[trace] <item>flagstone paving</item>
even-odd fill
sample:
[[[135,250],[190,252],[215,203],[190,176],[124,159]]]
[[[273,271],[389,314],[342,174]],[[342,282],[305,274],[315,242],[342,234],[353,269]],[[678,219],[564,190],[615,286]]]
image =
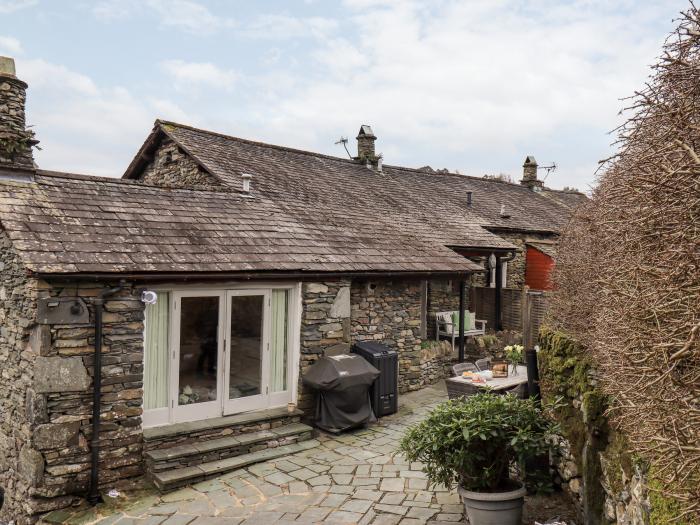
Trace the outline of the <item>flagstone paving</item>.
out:
[[[422,419],[437,403],[446,399],[444,385],[440,384],[401,396],[399,413],[384,418],[369,428],[335,436],[323,433],[317,439],[319,446],[296,454],[258,464],[163,495],[153,491],[123,505],[113,501],[81,514],[56,513],[48,518],[48,523],[116,525],[203,525],[340,524],[379,525],[449,524],[463,521],[463,507],[456,493],[441,486],[429,487],[420,463],[408,463],[402,456],[395,454],[398,443],[406,428]]]

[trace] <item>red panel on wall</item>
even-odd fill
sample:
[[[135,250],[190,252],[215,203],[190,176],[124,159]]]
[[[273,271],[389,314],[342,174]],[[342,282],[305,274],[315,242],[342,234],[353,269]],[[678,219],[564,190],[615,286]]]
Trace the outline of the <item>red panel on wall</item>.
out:
[[[552,286],[550,278],[554,265],[554,260],[543,252],[531,246],[527,246],[526,257],[526,285],[535,290],[551,290]]]

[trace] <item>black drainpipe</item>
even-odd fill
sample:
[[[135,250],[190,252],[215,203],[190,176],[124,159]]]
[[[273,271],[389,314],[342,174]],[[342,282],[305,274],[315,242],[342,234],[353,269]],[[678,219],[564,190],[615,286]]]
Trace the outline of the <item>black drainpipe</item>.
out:
[[[98,296],[93,299],[95,326],[94,361],[93,394],[92,432],[91,443],[91,472],[89,492],[87,497],[88,501],[92,506],[102,501],[99,491],[99,436],[101,413],[101,392],[102,358],[102,336],[103,328],[102,324],[103,310],[105,299],[124,289],[124,281],[120,281],[119,286],[101,291]]]

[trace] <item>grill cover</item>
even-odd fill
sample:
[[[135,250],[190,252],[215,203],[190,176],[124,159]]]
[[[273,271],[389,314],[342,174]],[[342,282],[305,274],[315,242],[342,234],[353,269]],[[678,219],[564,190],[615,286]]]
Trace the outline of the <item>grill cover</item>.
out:
[[[338,432],[368,423],[376,420],[372,411],[369,393],[369,389],[380,372],[359,355],[342,355],[321,357],[307,370],[303,377],[303,382],[317,391],[317,396],[315,414],[315,422],[318,427],[331,432]]]

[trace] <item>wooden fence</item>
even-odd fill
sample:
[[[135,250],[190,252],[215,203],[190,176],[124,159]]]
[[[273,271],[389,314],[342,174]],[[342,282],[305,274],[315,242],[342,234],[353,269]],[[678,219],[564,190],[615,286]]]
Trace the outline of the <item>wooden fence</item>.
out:
[[[546,313],[547,303],[547,296],[545,292],[538,291],[504,288],[501,292],[502,325],[504,330],[523,332],[523,340],[528,348],[532,348],[536,343],[539,329]],[[471,287],[471,299],[469,304],[473,306],[477,319],[483,319],[487,321],[487,329],[494,330],[496,326],[495,303],[495,288],[485,287]]]

